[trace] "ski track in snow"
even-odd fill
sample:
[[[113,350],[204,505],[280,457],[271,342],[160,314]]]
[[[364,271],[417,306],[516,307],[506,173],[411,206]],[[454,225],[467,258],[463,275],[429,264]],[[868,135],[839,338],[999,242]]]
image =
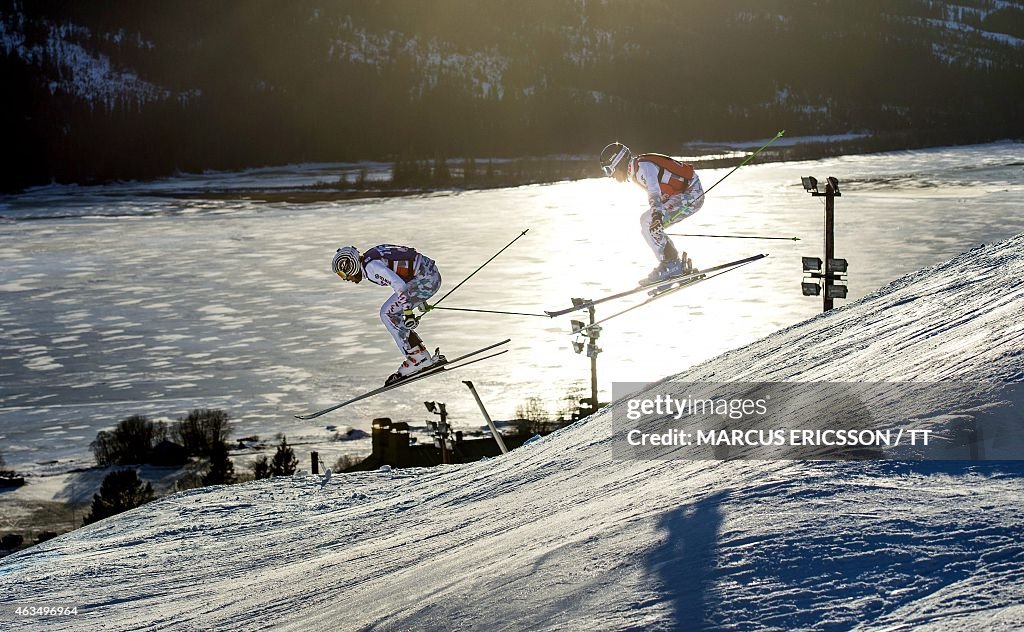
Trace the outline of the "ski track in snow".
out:
[[[0,562],[0,590],[8,602],[79,603],[81,615],[46,621],[49,630],[182,628],[320,630],[378,629],[547,630],[638,629],[984,629],[1024,627],[1024,467],[1020,462],[618,461],[611,459],[611,408],[501,458],[459,466],[335,476],[322,491],[318,477],[302,476],[184,492],[25,550]],[[863,299],[711,360],[677,376],[687,381],[1023,381],[1024,234],[899,279]],[[950,402],[925,402],[937,418],[956,410]],[[27,629],[36,624],[19,619],[11,629]]]

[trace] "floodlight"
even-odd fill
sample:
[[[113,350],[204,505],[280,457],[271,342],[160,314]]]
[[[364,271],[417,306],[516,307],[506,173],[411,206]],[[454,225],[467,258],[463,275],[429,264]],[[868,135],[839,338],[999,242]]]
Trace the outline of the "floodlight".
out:
[[[848,263],[846,259],[841,259],[829,258],[828,261],[828,267],[831,272],[842,273],[846,273],[848,268]]]
[[[820,285],[817,283],[804,282],[801,284],[802,288],[802,294],[805,296],[818,296],[820,293]]]
[[[820,272],[822,267],[822,259],[815,257],[801,257],[803,270],[805,272]]]
[[[828,284],[826,287],[826,296],[831,299],[836,298],[845,299],[847,296],[847,285],[842,285]]]
[[[423,402],[426,408],[430,413],[437,414],[437,409],[436,402],[432,401],[427,402]]]
[[[813,177],[810,176],[806,177],[801,177],[801,182],[806,191],[810,193],[817,193],[817,179]]]
[[[582,353],[582,352],[584,348],[584,342],[574,341],[573,340],[572,345],[576,354]]]

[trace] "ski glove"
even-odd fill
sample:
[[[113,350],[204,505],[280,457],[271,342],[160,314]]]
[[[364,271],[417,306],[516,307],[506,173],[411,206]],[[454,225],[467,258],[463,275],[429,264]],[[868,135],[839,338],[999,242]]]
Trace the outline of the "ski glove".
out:
[[[404,321],[404,327],[408,330],[414,330],[418,324],[418,321],[414,314],[414,311],[411,309],[407,309],[403,311]]]

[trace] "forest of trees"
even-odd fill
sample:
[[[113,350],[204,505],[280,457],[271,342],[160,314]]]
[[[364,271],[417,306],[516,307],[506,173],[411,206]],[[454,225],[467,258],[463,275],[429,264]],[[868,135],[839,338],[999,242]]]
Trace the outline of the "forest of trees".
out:
[[[721,0],[555,1],[545,2],[449,0],[147,1],[0,0],[0,73],[6,94],[0,102],[0,128],[10,164],[0,176],[0,191],[56,180],[84,182],[302,161],[390,160],[397,156],[490,157],[596,152],[612,138],[668,152],[685,141],[767,138],[783,127],[792,135],[902,132],[953,143],[1022,136],[1024,120],[1014,83],[1024,69],[1024,10],[990,0],[962,0],[955,5],[932,0]]]

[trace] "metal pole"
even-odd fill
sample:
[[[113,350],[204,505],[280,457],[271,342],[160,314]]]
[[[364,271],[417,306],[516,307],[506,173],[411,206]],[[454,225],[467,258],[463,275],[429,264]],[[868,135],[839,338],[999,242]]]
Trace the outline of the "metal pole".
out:
[[[774,137],[754,152],[738,165],[721,178],[702,193],[689,204],[679,210],[664,223],[666,225],[673,223],[678,216],[687,210],[700,199],[733,173],[737,170],[745,165],[762,151],[785,134],[785,130],[780,130]]]
[[[525,229],[519,235],[491,257],[458,284],[439,299],[432,305],[428,305],[427,310],[428,311],[437,307],[436,306],[460,287],[487,265],[527,233],[529,229]]]
[[[832,284],[832,276],[829,262],[834,256],[834,196],[835,192],[832,186],[831,181],[826,185],[825,198],[825,232],[824,239],[825,247],[823,272],[824,273],[823,311],[826,312],[833,308],[834,299],[830,296],[829,289]]]
[[[507,454],[508,450],[504,442],[502,437],[496,428],[472,382],[467,380],[463,382],[468,388],[474,397],[483,416],[487,423],[494,438],[500,449],[502,454]]]
[[[591,305],[588,309],[589,314],[590,336],[590,340],[591,382],[592,414],[598,410],[597,370],[597,356],[598,352],[596,342],[596,340],[599,334],[593,328],[596,322],[595,317],[595,306]]]
[[[430,308],[445,311],[455,311],[481,313],[504,315],[523,316],[534,316],[546,318],[550,317],[546,314],[531,313],[507,311],[467,308],[447,307],[441,307],[433,306]]]
[[[444,403],[439,403],[438,405],[440,417],[439,428],[441,446],[442,464],[450,464],[449,453],[447,447],[447,438],[448,434],[447,415],[446,408]]]
[[[691,234],[669,233],[664,233],[669,236],[692,237],[721,238],[750,239],[767,240],[781,240],[800,241],[799,237],[759,236],[730,235],[718,234]]]

